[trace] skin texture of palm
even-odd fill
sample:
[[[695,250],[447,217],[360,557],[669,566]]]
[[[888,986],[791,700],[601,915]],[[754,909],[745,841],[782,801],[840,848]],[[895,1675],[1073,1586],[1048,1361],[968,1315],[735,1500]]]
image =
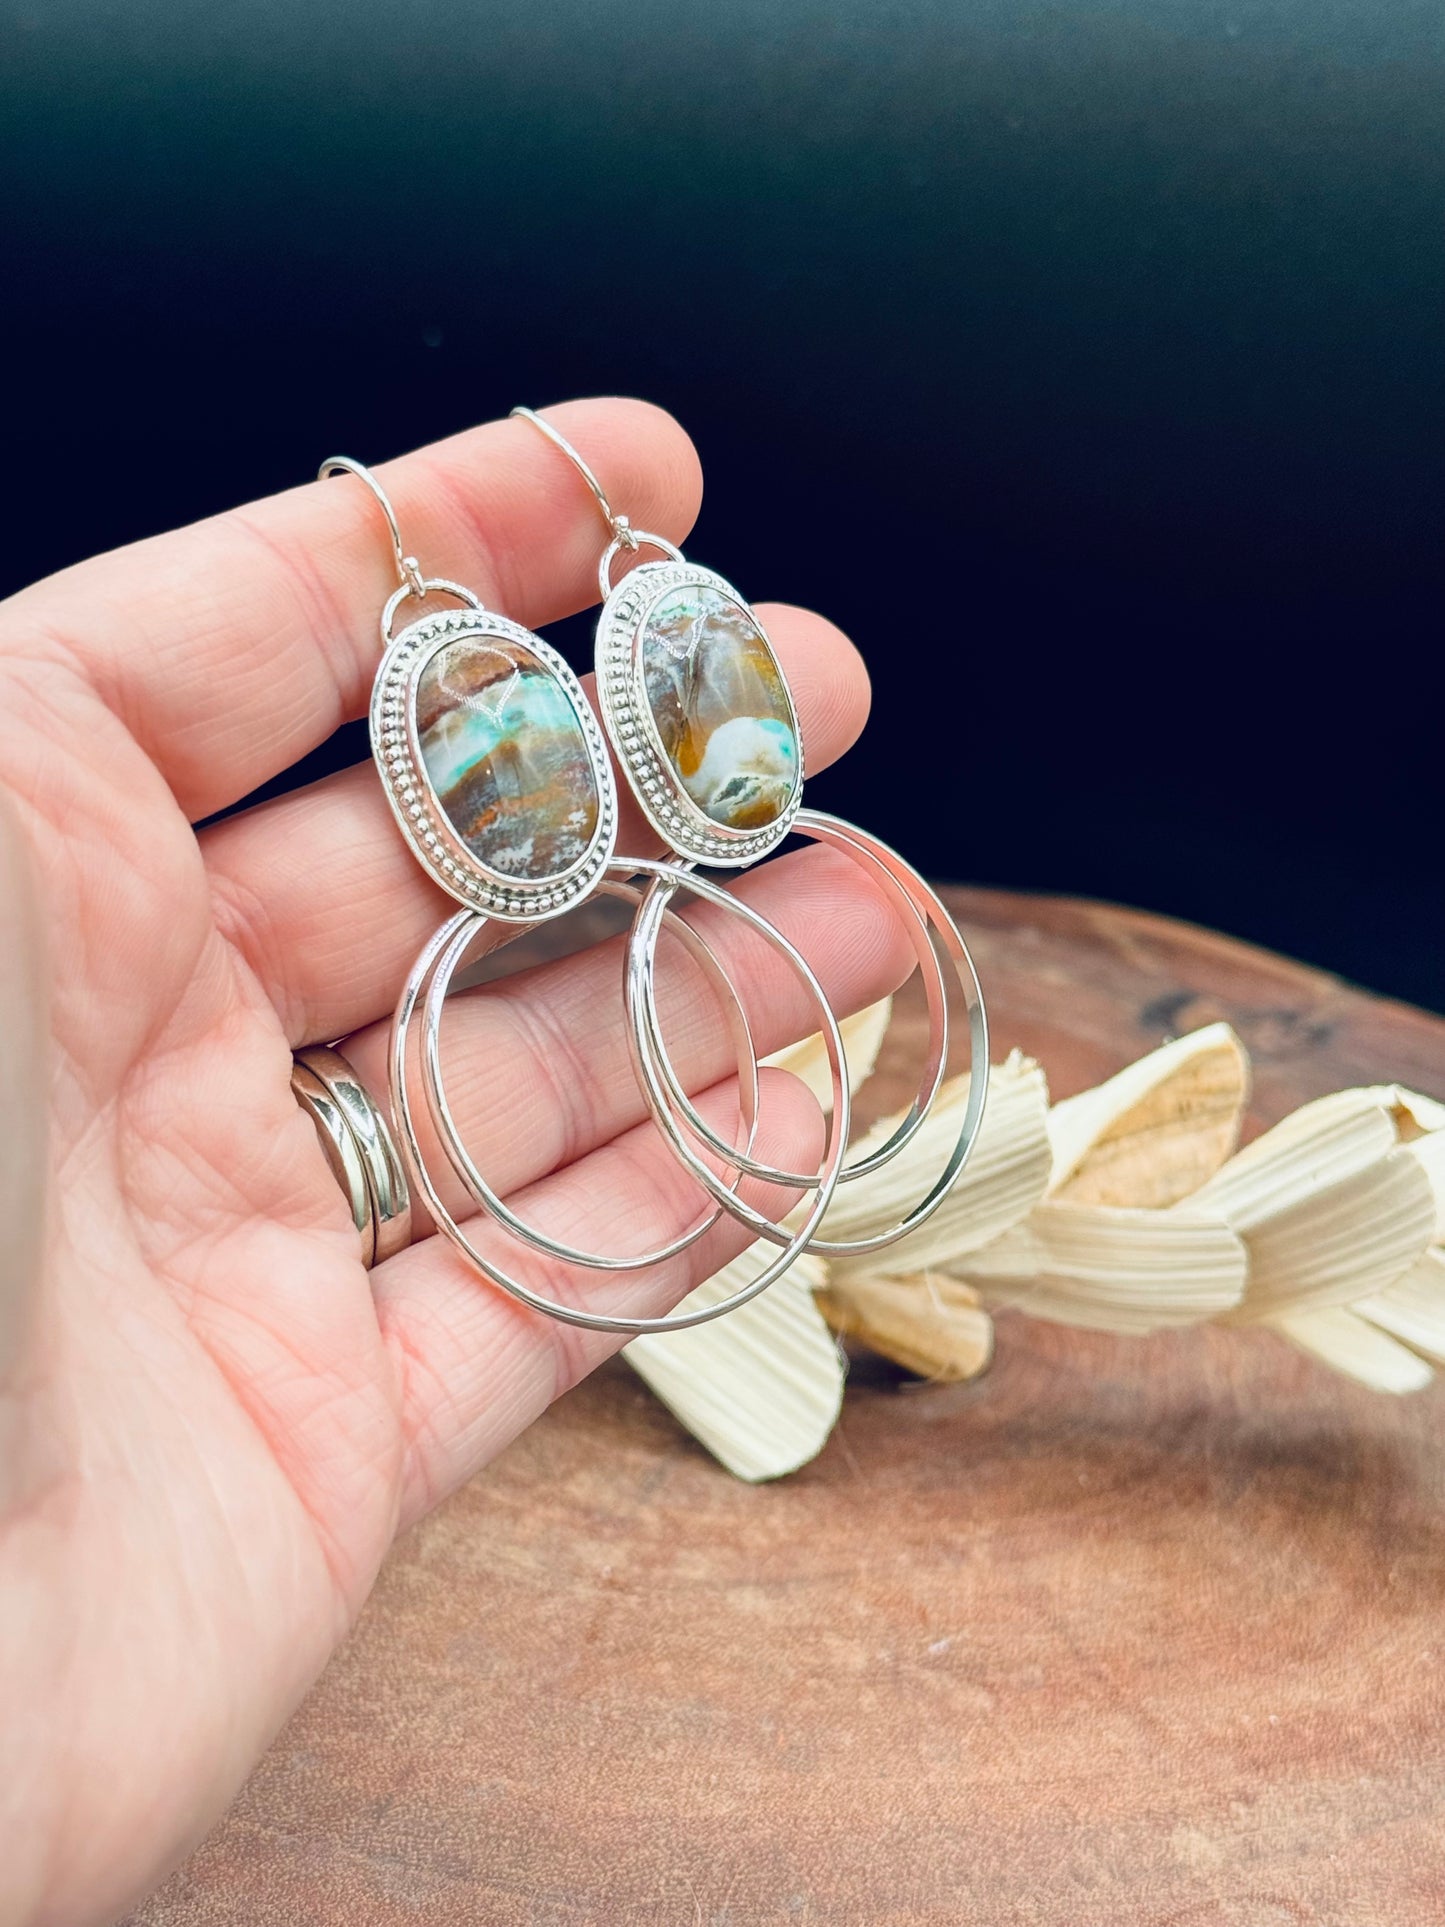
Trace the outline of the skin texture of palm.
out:
[[[409,962],[447,906],[402,845],[369,764],[196,831],[193,824],[240,799],[366,708],[390,556],[362,489],[316,484],[89,563],[30,589],[0,611],[0,1103],[6,1231],[0,1270],[0,1921],[73,1926],[108,1920],[161,1877],[211,1825],[354,1620],[394,1535],[488,1461],[611,1348],[608,1339],[540,1321],[482,1285],[435,1236],[364,1272],[343,1203],[288,1085],[292,1048],[338,1038],[373,1090],[383,1090],[386,1017]],[[616,946],[604,946],[462,997],[450,1022],[453,1108],[499,1190],[555,1235],[617,1251],[670,1236],[695,1218],[698,1196],[655,1140],[628,1068]],[[592,505],[523,423],[475,429],[381,471],[425,566],[475,585],[489,604],[533,626],[587,605],[600,541]],[[744,878],[737,888],[807,952],[840,1015],[892,989],[912,963],[906,937],[855,868],[812,849]],[[555,416],[641,523],[681,540],[700,499],[698,461],[675,422],[639,402],[569,403]],[[867,716],[867,676],[850,644],[819,617],[775,606],[763,615],[791,683],[813,770],[846,750]],[[662,1011],[675,1062],[721,1127],[733,1114],[729,1039],[698,979],[674,959]],[[761,948],[701,913],[696,920],[733,971],[767,1050],[816,1028],[795,980]],[[659,1275],[595,1287],[602,1308],[665,1309],[744,1242],[729,1222]],[[803,1088],[778,1072],[767,1077],[762,1153],[794,1167],[818,1155],[822,1124]],[[629,814],[620,847],[651,847]],[[789,1199],[757,1188],[745,1194],[775,1212]]]

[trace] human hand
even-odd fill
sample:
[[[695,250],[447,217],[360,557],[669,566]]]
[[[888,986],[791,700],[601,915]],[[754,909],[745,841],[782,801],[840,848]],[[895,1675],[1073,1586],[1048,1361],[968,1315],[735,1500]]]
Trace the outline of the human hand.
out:
[[[496,1454],[617,1342],[539,1319],[484,1283],[433,1235],[366,1273],[343,1200],[288,1086],[293,1048],[337,1038],[373,1092],[383,1092],[386,1018],[412,957],[450,908],[403,844],[369,762],[197,832],[192,827],[283,770],[367,707],[391,557],[366,491],[337,482],[311,485],[63,572],[0,609],[0,877],[7,926],[0,962],[0,1103],[7,1235],[0,1294],[0,1919],[74,1927],[109,1918],[153,1884],[212,1824],[355,1618],[393,1536]],[[673,1236],[696,1217],[701,1196],[654,1136],[628,1064],[615,943],[454,999],[449,1094],[464,1135],[500,1192],[553,1235],[619,1252]],[[471,431],[378,471],[427,570],[473,584],[490,606],[535,627],[593,599],[600,530],[586,492],[522,422]],[[815,847],[742,878],[736,889],[806,952],[840,1015],[887,993],[912,967],[907,935],[855,866]],[[636,523],[681,540],[696,511],[701,482],[691,445],[670,418],[640,403],[593,400],[554,412]],[[868,679],[851,645],[817,615],[775,606],[761,612],[796,699],[810,770],[846,750],[867,715]],[[662,1014],[678,1071],[723,1122],[732,1114],[727,1028],[696,976],[670,969]],[[817,1028],[794,974],[715,915],[695,918],[737,982],[765,1051]],[[647,1314],[666,1309],[747,1242],[729,1220],[651,1279],[596,1283],[596,1304]],[[817,1161],[821,1121],[800,1084],[774,1072],[758,1151],[786,1167]],[[620,850],[653,847],[624,806]]]

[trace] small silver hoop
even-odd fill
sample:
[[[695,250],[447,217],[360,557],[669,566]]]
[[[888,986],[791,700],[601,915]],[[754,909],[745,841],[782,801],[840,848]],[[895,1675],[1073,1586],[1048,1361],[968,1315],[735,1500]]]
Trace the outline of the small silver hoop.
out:
[[[380,629],[384,648],[389,648],[393,640],[392,626],[397,609],[409,598],[414,597],[420,600],[438,594],[453,597],[474,611],[484,612],[484,605],[474,591],[459,583],[443,578],[419,578],[415,586],[405,580],[389,597],[380,619]]]
[[[616,557],[624,551],[631,553],[646,547],[655,548],[675,562],[684,562],[685,558],[681,550],[666,539],[648,531],[633,530],[625,522],[625,518],[619,518],[625,525],[609,544],[599,562],[598,582],[602,600],[606,602],[612,591],[611,570]]]

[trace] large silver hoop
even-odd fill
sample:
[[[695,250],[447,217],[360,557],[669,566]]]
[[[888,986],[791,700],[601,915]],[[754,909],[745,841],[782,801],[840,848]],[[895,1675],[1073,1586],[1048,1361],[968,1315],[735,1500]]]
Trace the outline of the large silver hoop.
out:
[[[437,951],[435,962],[419,981],[425,985],[421,1000],[421,1062],[429,1115],[452,1169],[478,1206],[516,1238],[551,1257],[594,1270],[622,1272],[648,1270],[681,1254],[707,1233],[725,1215],[722,1205],[714,1204],[697,1223],[662,1246],[641,1253],[621,1255],[596,1254],[551,1238],[517,1216],[488,1182],[463,1141],[447,1098],[440,1048],[442,1011],[453,979],[486,919],[452,919],[450,939]],[[665,914],[674,933],[705,972],[727,1007],[737,1055],[745,1147],[727,1146],[729,1156],[746,1157],[756,1137],[759,1064],[746,1013],[726,973],[707,943],[684,919],[669,909]],[[633,883],[606,877],[594,891],[640,905],[644,891]],[[733,1185],[743,1181],[740,1169]]]
[[[914,1207],[884,1231],[853,1239],[812,1238],[808,1250],[822,1256],[857,1256],[886,1248],[920,1227],[943,1203],[972,1153],[984,1113],[988,1083],[988,1033],[986,1012],[974,964],[965,942],[940,898],[905,860],[883,842],[841,820],[807,810],[796,819],[798,833],[843,850],[868,867],[885,872],[891,883],[911,898],[914,913],[926,918],[953,964],[969,1014],[970,1050],[968,1095],[957,1138],[938,1178]],[[650,899],[639,914],[629,949],[629,1035],[634,1047],[634,1064],[652,1109],[674,1152],[718,1203],[757,1237],[779,1245],[790,1235],[785,1226],[764,1217],[732,1192],[720,1196],[721,1181],[688,1144],[667,1107],[669,1099],[682,1114],[686,1126],[729,1164],[738,1156],[721,1143],[680,1092],[662,1038],[645,945],[655,913]],[[940,1079],[932,1078],[932,1052],[923,1094],[888,1141],[867,1159],[858,1160],[853,1175],[859,1175],[898,1154],[929,1113]],[[797,1184],[799,1175],[747,1158],[748,1173],[771,1183]]]
[[[660,860],[628,859],[611,863],[608,870],[626,881],[637,874],[650,876],[658,887],[648,892],[638,916],[650,913],[650,941],[640,961],[651,968],[664,911],[679,888],[740,917],[782,954],[804,981],[818,1005],[832,1088],[826,1153],[815,1183],[815,1195],[796,1232],[786,1237],[781,1250],[747,1284],[718,1303],[647,1319],[592,1312],[547,1296],[515,1277],[482,1251],[450,1212],[427,1168],[418,1138],[407,1064],[407,1037],[421,991],[435,964],[458,930],[474,921],[478,913],[463,910],[437,931],[414,965],[393,1016],[389,1051],[389,1077],[393,1109],[408,1175],[442,1233],[484,1277],[530,1309],[575,1327],[626,1336],[691,1328],[720,1317],[755,1298],[787,1270],[812,1239],[836,1189],[850,1126],[850,1103],[842,1041],[835,1018],[817,978],[795,947],[763,917],[719,886]]]
[[[928,915],[918,907],[912,891],[873,850],[852,844],[851,826],[804,811],[798,833],[837,847],[844,845],[843,831],[849,831],[850,854],[874,869],[901,908],[923,980],[930,1023],[929,1046],[920,1084],[908,1111],[880,1147],[845,1164],[839,1178],[840,1185],[871,1174],[899,1155],[926,1121],[947,1069],[950,1034],[948,983],[933,940]],[[729,1164],[766,1182],[808,1188],[815,1176],[780,1169],[723,1143],[698,1112],[680,1082],[665,1047],[657,1050],[655,1060],[673,1107],[681,1114],[690,1133]],[[656,1007],[649,1001],[647,1016],[649,1036],[657,1046],[662,1044],[661,1025]]]

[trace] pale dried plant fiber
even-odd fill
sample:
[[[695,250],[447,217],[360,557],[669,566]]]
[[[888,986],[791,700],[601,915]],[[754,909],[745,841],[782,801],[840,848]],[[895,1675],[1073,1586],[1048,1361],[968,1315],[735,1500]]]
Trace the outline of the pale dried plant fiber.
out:
[[[1423,1389],[1433,1378],[1431,1366],[1411,1348],[1395,1342],[1348,1306],[1334,1305],[1296,1311],[1279,1318],[1277,1329],[1320,1362],[1374,1390],[1403,1394]]]
[[[987,1103],[972,1155],[947,1199],[919,1230],[879,1253],[835,1259],[829,1269],[836,1282],[854,1273],[898,1275],[953,1261],[962,1253],[987,1244],[1025,1216],[1044,1194],[1052,1164],[1047,1129],[1048,1095],[1045,1076],[1036,1062],[1016,1052],[990,1071]],[[957,1139],[969,1091],[966,1078],[945,1083],[933,1110],[904,1151],[873,1174],[840,1187],[822,1222],[822,1236],[838,1240],[861,1238],[900,1220],[940,1174]],[[865,1156],[885,1142],[901,1120],[890,1116],[868,1131],[850,1155]]]
[[[853,1276],[840,1286],[823,1290],[819,1300],[830,1323],[841,1335],[860,1341],[921,1377],[938,1382],[953,1382],[977,1376],[992,1359],[994,1343],[993,1321],[970,1286],[941,1273],[927,1272],[910,1277]]]
[[[748,1482],[771,1479],[795,1470],[816,1455],[836,1424],[846,1371],[836,1341],[819,1312],[814,1293],[826,1280],[821,1261],[806,1255],[757,1298],[715,1322],[680,1331],[636,1337],[624,1350],[629,1363],[687,1428],[731,1471]],[[692,1292],[682,1303],[689,1309],[712,1303],[742,1287],[776,1249],[761,1242]]]
[[[1433,1244],[1407,1273],[1379,1294],[1361,1301],[1355,1308],[1361,1316],[1435,1363],[1445,1364],[1445,1250]]]
[[[1241,1303],[1249,1267],[1243,1243],[1222,1218],[1181,1206],[1166,1212],[1047,1200],[1022,1223],[982,1250],[959,1257],[957,1269],[992,1305],[1067,1324],[1137,1334],[1223,1315]]]
[[[1303,1106],[1241,1150],[1236,1147],[1251,1087],[1247,1054],[1228,1025],[1214,1024],[1166,1044],[1093,1089],[1050,1106],[1042,1068],[1017,1052],[990,1071],[989,1101],[973,1156],[949,1198],[920,1230],[876,1254],[819,1262],[797,1269],[747,1311],[758,1316],[730,1336],[745,1312],[696,1332],[634,1343],[628,1353],[692,1429],[741,1477],[770,1477],[818,1451],[838,1411],[843,1368],[827,1326],[929,1380],[964,1380],[985,1369],[994,1353],[993,1310],[1014,1309],[1056,1322],[1133,1335],[1210,1320],[1277,1333],[1333,1370],[1381,1393],[1417,1392],[1445,1362],[1445,1103],[1393,1084],[1337,1092]],[[862,1238],[898,1219],[944,1165],[967,1103],[966,1079],[953,1079],[906,1151],[885,1168],[840,1189],[824,1221],[824,1236]],[[852,1082],[877,1054],[890,1013],[884,1004],[843,1026]],[[825,1100],[829,1081],[819,1039],[778,1056]],[[883,1143],[900,1119],[879,1121],[851,1153]],[[732,1269],[702,1289],[731,1289],[746,1273]],[[766,1310],[792,1278],[795,1287],[771,1324]]]
[[[1250,1088],[1249,1063],[1239,1039],[1227,1024],[1217,1022],[1154,1051],[1097,1087],[1054,1104],[1047,1125],[1054,1158],[1049,1194],[1076,1203],[1161,1209],[1193,1194],[1235,1150]]]
[[[731,1472],[748,1481],[771,1479],[795,1470],[818,1453],[836,1422],[844,1383],[845,1362],[813,1295],[826,1279],[821,1261],[805,1256],[758,1298],[713,1323],[672,1333],[642,1335],[628,1344],[623,1356],[674,1414]],[[883,999],[840,1023],[851,1091],[857,1089],[873,1069],[891,1017],[892,999]],[[819,1034],[765,1060],[800,1077],[826,1111],[832,1100],[832,1080],[825,1046]],[[682,1301],[684,1310],[712,1304],[740,1289],[776,1252],[761,1240]]]

